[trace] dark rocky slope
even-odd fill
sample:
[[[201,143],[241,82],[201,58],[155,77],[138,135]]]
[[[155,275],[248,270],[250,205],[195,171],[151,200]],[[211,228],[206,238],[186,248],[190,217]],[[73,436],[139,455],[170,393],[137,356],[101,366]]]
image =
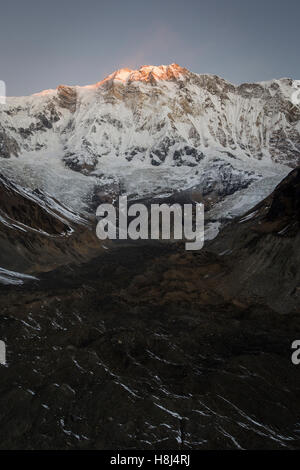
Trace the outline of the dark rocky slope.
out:
[[[298,252],[299,171],[295,169],[270,197],[255,208],[254,217],[231,226],[204,250],[197,252],[185,252],[183,244],[116,247],[80,266],[71,264],[40,275],[41,281],[22,287],[1,287],[0,292],[0,338],[6,341],[8,365],[0,368],[0,447],[12,449],[132,449],[136,448],[169,449],[299,449],[299,405],[300,373],[291,361],[291,343],[300,337],[299,301],[289,293],[296,283],[297,275],[293,268]],[[264,288],[259,296],[255,293],[259,280],[249,277],[249,289],[246,296],[243,274],[248,262],[252,266],[264,255],[264,263],[260,266],[260,282],[264,282]],[[282,315],[287,309],[272,284],[288,299],[289,315]]]
[[[59,265],[73,262],[82,263],[99,252],[100,244],[88,222],[78,217],[51,198],[38,191],[30,192],[12,183],[0,174],[0,267],[15,271],[35,273],[52,270]]]
[[[293,310],[299,312],[300,302],[300,233],[299,229],[300,217],[300,168],[298,167],[289,174],[276,188],[272,194],[237,221],[226,228],[217,239],[210,244],[210,249],[222,256],[228,267],[226,273],[219,281],[219,289],[223,294],[238,295],[246,302],[254,300],[265,303],[279,312],[287,313]]]
[[[105,449],[144,448],[165,449],[300,448],[298,428],[300,375],[291,362],[291,344],[300,334],[300,315],[292,314],[287,318],[260,304],[242,305],[236,299],[226,301],[204,282],[207,275],[212,276],[216,285],[222,265],[218,259],[204,253],[187,254],[174,247],[134,247],[118,250],[88,264],[80,270],[60,269],[50,278],[48,273],[38,286],[31,284],[28,289],[7,288],[0,291],[1,330],[0,337],[6,341],[8,352],[8,366],[0,368],[0,448],[53,449]]]

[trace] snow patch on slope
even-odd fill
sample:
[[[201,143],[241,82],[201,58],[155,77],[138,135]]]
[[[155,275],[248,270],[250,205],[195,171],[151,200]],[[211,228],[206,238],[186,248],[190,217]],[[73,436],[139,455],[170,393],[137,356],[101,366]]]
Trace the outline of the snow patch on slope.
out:
[[[33,280],[37,280],[37,278],[36,277],[20,273],[8,270],[5,269],[0,267],[0,284],[9,285],[20,285],[24,284],[25,281]]]

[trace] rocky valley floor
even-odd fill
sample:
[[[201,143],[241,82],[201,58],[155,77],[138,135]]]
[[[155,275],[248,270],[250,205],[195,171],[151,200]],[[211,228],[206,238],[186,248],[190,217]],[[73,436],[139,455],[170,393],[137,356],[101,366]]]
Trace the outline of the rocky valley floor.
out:
[[[3,269],[0,287],[0,337],[7,345],[7,365],[0,368],[0,449],[300,449],[300,369],[291,362],[293,340],[300,339],[299,294],[299,200],[299,169],[295,169],[278,185],[273,193],[243,216],[225,227],[216,239],[206,244],[203,250],[186,252],[183,243],[169,243],[127,245],[109,244],[106,250],[96,247],[94,232],[60,218],[52,200],[44,206],[4,180],[2,184],[2,227],[0,235],[2,245],[1,264],[7,269],[23,269],[27,274],[22,279]]]
[[[216,285],[224,267],[221,260],[211,253],[203,252],[188,254],[179,246],[120,248],[88,263],[80,269],[60,268],[53,274],[44,274],[42,281],[21,287],[3,287],[0,292],[1,336],[6,341],[8,350],[8,365],[0,369],[0,448],[17,449],[201,449],[262,448],[266,449],[299,448],[299,407],[300,373],[291,361],[291,342],[300,335],[300,319],[298,314],[282,315],[261,304],[244,305],[234,300],[226,301],[204,277],[211,275]]]

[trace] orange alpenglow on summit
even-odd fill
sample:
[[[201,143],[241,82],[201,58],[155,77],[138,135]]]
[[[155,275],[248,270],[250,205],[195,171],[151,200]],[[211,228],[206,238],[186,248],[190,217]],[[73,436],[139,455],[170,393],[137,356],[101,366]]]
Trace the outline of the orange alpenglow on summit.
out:
[[[101,81],[97,84],[98,86],[109,81],[118,81],[126,83],[137,81],[141,81],[148,82],[159,80],[171,80],[179,78],[180,76],[188,74],[188,69],[181,67],[177,64],[174,63],[170,65],[151,66],[153,65],[145,65],[141,67],[137,70],[133,70],[128,68],[123,68],[118,70]]]

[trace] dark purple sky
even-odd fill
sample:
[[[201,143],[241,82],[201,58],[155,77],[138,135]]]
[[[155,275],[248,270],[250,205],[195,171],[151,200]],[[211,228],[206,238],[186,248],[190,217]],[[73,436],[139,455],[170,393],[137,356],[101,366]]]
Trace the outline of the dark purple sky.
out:
[[[176,62],[198,73],[215,73],[235,83],[247,81],[257,81],[283,77],[300,78],[299,46],[300,42],[300,0],[292,0],[109,0],[105,1],[97,0],[29,0],[17,1],[1,2],[0,21],[1,63],[0,79],[6,82],[8,95],[23,95],[49,88],[54,88],[59,84],[78,84],[83,85],[97,82],[116,69],[123,67],[135,68],[145,64],[161,65]]]

